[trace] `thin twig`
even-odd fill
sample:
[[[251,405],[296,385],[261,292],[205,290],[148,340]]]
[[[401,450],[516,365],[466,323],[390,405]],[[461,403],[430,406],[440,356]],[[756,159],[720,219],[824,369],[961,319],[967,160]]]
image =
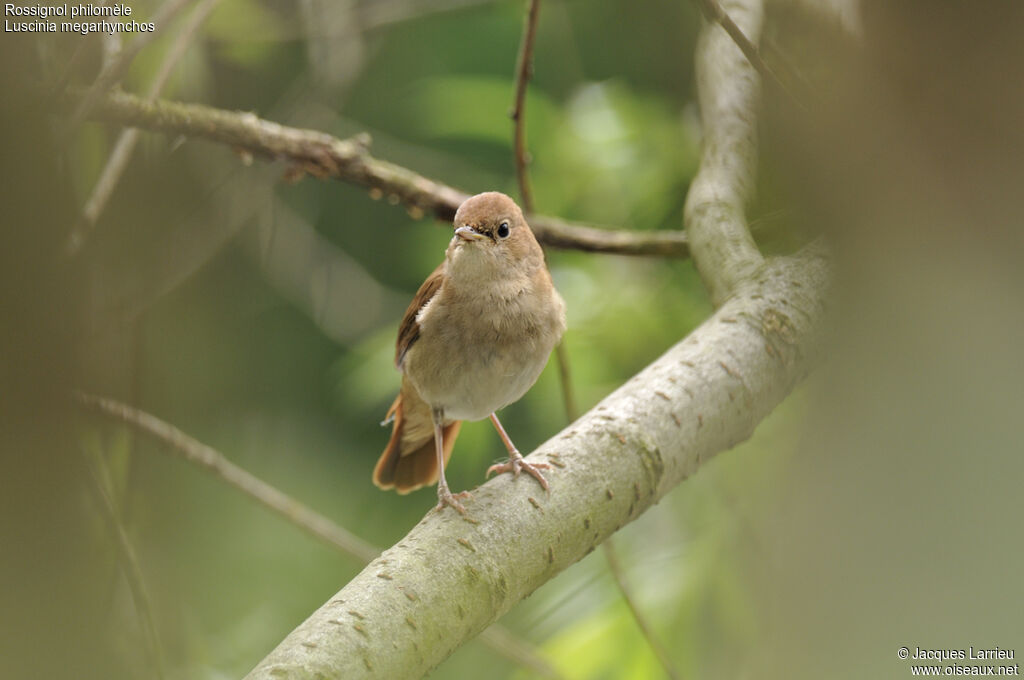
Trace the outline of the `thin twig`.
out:
[[[192,0],[167,0],[152,17],[153,31],[139,32],[118,54],[109,64],[105,65],[85,96],[80,100],[78,106],[67,122],[64,132],[65,138],[69,137],[77,128],[79,124],[87,118],[103,96],[123,78],[136,55],[159,35],[166,24]]]
[[[112,536],[120,564],[131,594],[152,661],[151,665],[157,678],[164,679],[166,675],[163,651],[157,634],[152,605],[136,552],[115,506],[109,472],[101,455],[94,455],[89,468],[92,479],[92,489],[96,498],[97,505]]]
[[[673,680],[678,680],[680,676],[666,650],[656,637],[652,628],[638,607],[625,580],[624,574],[613,545],[613,538],[609,537],[602,545],[608,565],[622,597],[626,603],[643,635],[664,669],[667,676]]]
[[[513,634],[509,629],[497,624],[492,624],[481,633],[477,638],[506,658],[526,668],[530,669],[542,677],[552,680],[567,680],[565,676],[535,651],[532,645]]]
[[[199,465],[266,507],[282,515],[310,534],[333,545],[347,554],[365,563],[374,559],[381,553],[378,549],[238,466],[214,449],[196,440],[172,425],[150,414],[109,398],[80,393],[77,398],[84,405],[136,428],[169,445],[172,451],[188,461]]]
[[[707,20],[719,24],[732,39],[754,69],[758,71],[764,79],[773,82],[791,99],[799,106],[806,111],[808,106],[796,95],[794,88],[787,85],[774,69],[767,64],[762,57],[759,48],[750,40],[722,7],[717,0],[695,0]],[[793,82],[793,77],[787,77],[788,82]]]
[[[527,85],[533,74],[533,51],[539,14],[540,0],[529,0],[517,62],[516,69],[514,102],[510,114],[513,121],[514,157],[517,179],[524,211],[528,214],[532,214],[534,207],[530,187],[528,165],[528,153],[526,147],[526,127],[525,116]],[[569,422],[574,421],[578,415],[571,383],[570,359],[563,340],[556,346],[556,354],[559,370],[559,377],[565,410]]]
[[[76,393],[77,399],[84,406],[142,431],[170,447],[170,451],[187,461],[198,465],[313,536],[322,540],[365,565],[381,554],[379,549],[228,460],[223,454],[191,437],[172,425],[148,413],[113,399],[84,393]],[[558,680],[564,677],[527,643],[495,623],[480,635],[480,639],[491,648],[517,664],[530,668],[542,676]]]
[[[516,172],[524,211],[529,215],[534,209],[527,168],[528,161],[525,136],[525,112],[527,87],[533,71],[533,51],[539,14],[540,0],[529,0],[529,4],[517,60],[514,102],[510,114],[514,124],[514,148]]]
[[[432,215],[449,222],[468,194],[403,167],[373,157],[368,153],[369,136],[364,134],[343,140],[319,131],[293,128],[262,119],[251,113],[227,111],[199,105],[159,100],[148,102],[129,94],[115,92],[100,100],[89,118],[161,132],[211,140],[263,158],[283,159],[291,164],[290,176],[299,177],[304,173],[320,177],[331,177],[368,188],[373,197],[387,197],[390,203],[403,203],[414,216]],[[533,214],[529,223],[539,241],[553,247],[629,255],[648,255],[683,258],[690,256],[686,235],[680,231],[632,231],[607,229]]]
[[[66,63],[62,73],[53,87],[50,95],[56,95],[62,92],[69,82],[74,74],[76,68],[86,52],[86,47],[90,42],[88,36],[81,36],[75,49]],[[96,7],[104,7],[109,0],[98,0],[92,4]]]
[[[103,171],[83,209],[83,213],[73,229],[66,244],[66,252],[73,255],[81,248],[107,203],[129,162],[139,137],[139,130],[135,128],[124,129],[119,136]],[[146,103],[154,101],[166,85],[176,66],[191,44],[193,36],[212,11],[219,0],[204,0],[194,10],[187,23],[181,30],[162,63],[145,96]]]
[[[568,422],[573,422],[577,419],[579,415],[572,385],[570,361],[566,347],[564,338],[556,347],[556,356],[558,361],[559,375],[564,407]]]

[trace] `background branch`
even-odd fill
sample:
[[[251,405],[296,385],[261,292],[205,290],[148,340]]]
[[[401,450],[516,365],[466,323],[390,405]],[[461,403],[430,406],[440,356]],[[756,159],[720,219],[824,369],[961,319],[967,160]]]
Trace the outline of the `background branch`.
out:
[[[77,398],[84,406],[129,425],[169,445],[171,450],[189,462],[197,464],[267,508],[281,515],[310,534],[336,547],[346,554],[366,563],[379,554],[378,549],[317,513],[233,463],[216,450],[196,440],[172,425],[150,414],[109,398],[80,393]]]
[[[262,119],[251,113],[227,111],[204,106],[159,100],[151,102],[124,93],[113,93],[100,101],[91,115],[95,119],[166,133],[202,138],[222,143],[264,158],[284,160],[292,165],[291,175],[296,176],[306,173],[319,177],[334,177],[366,188],[397,203],[404,203],[413,215],[432,215],[448,222],[468,194],[405,168],[373,157],[368,152],[369,137],[363,134],[344,141],[323,132],[288,127]],[[681,231],[641,232],[603,229],[538,215],[531,217],[530,223],[539,241],[553,247],[629,255],[688,256],[687,238]]]
[[[610,571],[623,599],[630,611],[635,621],[668,677],[672,680],[679,680],[680,676],[673,664],[667,651],[656,636],[653,629],[633,597],[627,582],[617,555],[613,539],[610,538],[603,543],[602,548]]]
[[[165,27],[191,0],[167,0],[153,16],[154,31],[138,32],[129,43],[107,64],[103,68],[92,85],[81,99],[65,126],[65,136],[70,136],[83,121],[87,119],[103,96],[123,78],[137,54],[157,37]]]
[[[539,15],[540,0],[529,0],[515,73],[515,86],[514,103],[510,114],[513,121],[514,160],[522,205],[525,212],[532,215],[534,208],[529,182],[528,157],[525,138],[526,134],[525,111],[527,87],[533,72],[533,49]],[[555,352],[559,370],[559,378],[566,415],[569,422],[575,420],[578,414],[571,382],[571,372],[570,359],[563,339],[557,344]]]
[[[78,392],[77,399],[83,406],[141,431],[169,446],[171,451],[188,462],[196,464],[316,538],[365,564],[380,554],[380,550],[332,521],[231,462],[223,454],[191,437],[172,425],[148,413],[113,399]],[[480,635],[480,641],[507,658],[548,678],[558,679],[562,677],[533,647],[502,627],[494,624]],[[103,494],[103,508],[114,529],[121,531],[116,536],[126,573],[142,617],[152,627],[150,610],[137,560],[117,518],[108,494]],[[154,632],[151,636],[159,655],[159,647]],[[97,490],[105,491],[97,476]]]
[[[113,487],[105,460],[97,454],[90,457],[89,463],[92,485],[90,486],[98,508],[111,535],[119,563],[129,588],[146,644],[147,651],[150,657],[151,670],[159,680],[166,678],[166,668],[162,646],[157,632],[151,599],[135,549],[122,521],[114,500]]]
[[[765,81],[769,81],[775,84],[802,108],[807,109],[801,99],[797,97],[795,89],[792,85],[795,81],[793,75],[787,72],[786,81],[763,59],[758,48],[744,33],[717,0],[696,0],[697,4],[708,21],[719,24],[743,53],[749,63],[762,77]]]
[[[528,154],[525,137],[525,112],[527,87],[533,71],[533,51],[539,14],[540,0],[529,0],[520,47],[517,60],[514,101],[510,114],[514,124],[514,153],[516,172],[524,213],[533,214],[534,207],[528,172]]]

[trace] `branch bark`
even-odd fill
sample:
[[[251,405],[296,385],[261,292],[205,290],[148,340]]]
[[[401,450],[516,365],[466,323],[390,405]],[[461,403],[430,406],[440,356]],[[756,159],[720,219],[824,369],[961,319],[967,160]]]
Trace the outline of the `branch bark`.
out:
[[[528,459],[552,464],[550,495],[509,476],[494,479],[475,490],[467,519],[450,512],[430,512],[406,537],[383,554],[295,630],[247,676],[252,679],[315,678],[418,678],[518,602],[642,513],[715,454],[742,441],[806,374],[818,355],[818,335],[829,268],[821,253],[812,248],[797,256],[767,261],[709,320],[571,426],[538,448]]]
[[[332,177],[370,189],[371,197],[388,197],[390,202],[404,204],[414,216],[432,215],[447,222],[453,218],[456,210],[469,194],[400,166],[371,156],[368,151],[369,139],[365,134],[344,140],[319,131],[293,128],[262,119],[251,113],[227,111],[204,106],[159,100],[151,102],[123,93],[112,93],[101,100],[90,114],[92,119],[155,131],[211,140],[232,146],[243,152],[269,159],[283,159],[291,164],[293,177],[307,173],[321,178]],[[605,229],[534,214],[529,221],[538,241],[554,247],[617,254],[687,257],[689,253],[686,235],[675,231],[643,232]]]
[[[760,84],[756,71],[728,34],[715,23],[704,26],[697,46],[696,65],[698,96],[704,132],[700,169],[691,186],[684,209],[684,220],[695,263],[716,306],[728,298],[742,281],[747,280],[763,262],[746,222],[745,209],[754,192],[757,149],[757,113],[760,94]],[[760,35],[764,9],[758,0],[732,0],[723,7],[749,40],[756,44]]]

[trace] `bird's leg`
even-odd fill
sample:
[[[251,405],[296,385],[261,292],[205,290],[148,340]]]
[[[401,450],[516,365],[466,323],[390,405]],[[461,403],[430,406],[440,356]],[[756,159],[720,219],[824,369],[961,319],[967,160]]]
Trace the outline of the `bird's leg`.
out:
[[[491,413],[490,419],[500,436],[509,453],[509,462],[496,464],[489,467],[485,476],[489,476],[493,473],[512,472],[516,478],[524,470],[536,479],[546,491],[549,487],[548,483],[539,469],[551,469],[547,463],[527,463],[514,445],[503,428],[495,413]]]
[[[432,415],[436,455],[439,474],[437,490],[439,502],[435,509],[442,510],[446,505],[452,507],[461,514],[466,515],[466,510],[457,498],[471,498],[469,491],[452,494],[447,484],[444,472],[444,462],[443,424],[444,418],[443,409],[432,409]]]

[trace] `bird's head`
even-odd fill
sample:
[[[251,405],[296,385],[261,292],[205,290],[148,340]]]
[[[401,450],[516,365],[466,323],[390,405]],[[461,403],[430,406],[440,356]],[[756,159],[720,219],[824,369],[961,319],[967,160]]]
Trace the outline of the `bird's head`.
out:
[[[458,209],[453,222],[454,235],[448,249],[449,272],[456,275],[489,278],[509,277],[521,274],[529,275],[539,266],[543,266],[543,254],[518,205],[507,195],[497,192],[485,192],[467,199]]]

